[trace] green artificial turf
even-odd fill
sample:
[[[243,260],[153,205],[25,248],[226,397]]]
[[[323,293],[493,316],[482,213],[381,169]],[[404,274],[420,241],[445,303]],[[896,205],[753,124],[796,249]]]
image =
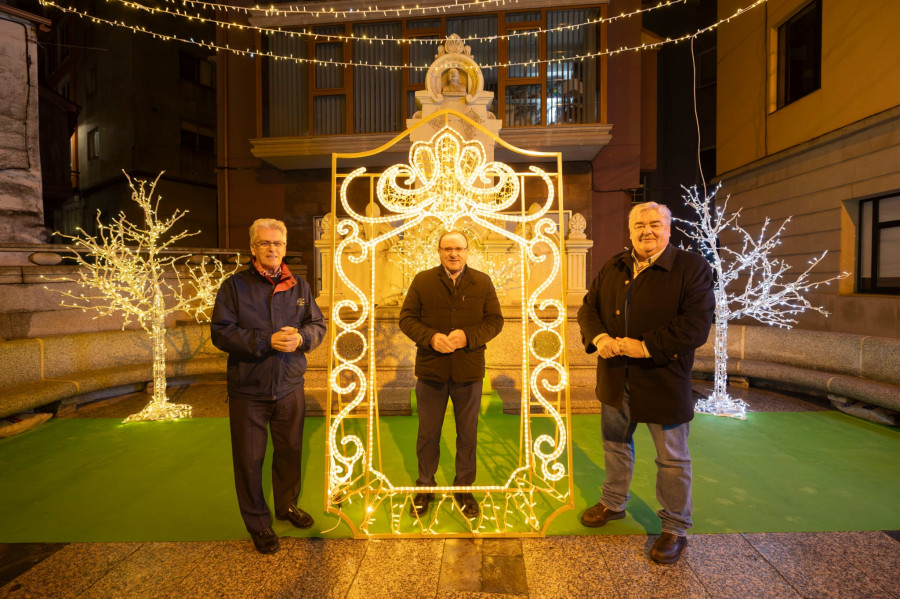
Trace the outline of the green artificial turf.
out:
[[[198,418],[184,421],[122,424],[116,419],[55,419],[27,433],[0,441],[0,542],[44,542],[191,541],[247,538],[237,507],[232,478],[228,421],[222,418]],[[699,414],[691,425],[694,483],[694,533],[868,530],[900,529],[900,468],[900,432],[833,412],[751,413],[747,422]],[[637,461],[627,518],[595,530],[581,527],[577,515],[597,500],[604,475],[598,415],[572,416],[575,508],[552,521],[548,534],[624,534],[657,532],[654,451],[645,427],[639,426],[635,437]],[[325,418],[306,419],[302,505],[315,516],[316,527],[302,532],[276,520],[274,528],[280,535],[337,537],[350,536],[350,528],[336,516],[323,513]],[[487,408],[479,423],[479,484],[500,482],[517,462],[519,419]],[[411,485],[416,476],[414,416],[381,418],[382,465],[395,485]],[[438,485],[453,481],[453,418],[446,418]]]

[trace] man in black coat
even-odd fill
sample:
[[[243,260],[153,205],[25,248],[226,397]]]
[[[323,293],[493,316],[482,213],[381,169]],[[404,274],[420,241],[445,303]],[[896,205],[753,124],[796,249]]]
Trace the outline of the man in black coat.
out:
[[[450,231],[441,236],[437,247],[442,265],[418,273],[411,284],[400,313],[399,325],[403,333],[417,344],[415,367],[419,425],[417,444],[418,473],[417,486],[436,486],[435,477],[439,461],[441,429],[448,399],[452,399],[457,431],[456,473],[453,486],[471,486],[475,479],[477,428],[483,378],[485,374],[485,344],[500,333],[504,322],[494,286],[489,276],[466,265],[468,254],[468,240],[462,232]],[[479,514],[479,505],[471,493],[457,493],[456,498],[464,514],[471,518]],[[419,493],[414,498],[410,511],[417,516],[426,512],[432,497],[430,493]]]
[[[629,231],[634,250],[620,253],[607,262],[593,282],[577,315],[587,353],[599,351],[596,394],[602,403],[601,429],[606,475],[599,502],[582,514],[581,523],[593,528],[624,517],[634,465],[633,433],[638,423],[647,423],[657,451],[657,497],[662,508],[658,513],[662,523],[662,532],[650,551],[650,557],[660,563],[676,563],[687,544],[686,531],[692,526],[691,463],[688,445],[689,423],[693,417],[691,374],[695,350],[707,340],[714,313],[713,279],[710,265],[702,256],[669,246],[671,214],[666,206],[651,202],[635,205],[629,216]]]
[[[277,519],[290,521],[297,528],[310,528],[314,519],[296,505],[301,488],[301,454],[305,411],[304,378],[307,353],[319,345],[326,330],[324,319],[305,280],[292,274],[283,260],[286,250],[286,228],[283,222],[272,219],[258,219],[250,227],[252,261],[250,267],[226,279],[218,291],[211,323],[211,335],[214,345],[227,353],[227,389],[235,482],[241,516],[258,552],[273,553],[279,549],[278,538],[271,528],[271,517],[262,486],[262,468],[270,430],[273,442],[272,487]]]

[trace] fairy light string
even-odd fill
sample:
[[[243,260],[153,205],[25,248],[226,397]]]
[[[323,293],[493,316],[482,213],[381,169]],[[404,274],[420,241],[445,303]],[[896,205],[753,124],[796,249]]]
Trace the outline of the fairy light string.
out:
[[[413,45],[418,44],[434,45],[440,41],[428,38],[403,38],[321,33],[304,29],[287,29],[267,27],[250,24],[234,23],[196,14],[189,13],[185,10],[160,8],[139,3],[132,0],[107,0],[116,2],[130,8],[153,14],[163,14],[227,28],[234,28],[253,31],[268,35],[280,35],[292,38],[310,38],[316,41],[333,41],[345,43],[364,41],[369,42],[384,42]],[[564,32],[615,21],[640,15],[678,4],[683,4],[688,0],[668,0],[651,7],[640,9],[610,17],[599,17],[576,23],[565,24],[550,28],[541,28],[515,31],[511,33],[486,36],[471,35],[463,38],[464,42],[491,42],[522,37],[538,37],[544,35]],[[366,17],[357,11],[323,11],[321,15],[334,15],[342,21],[352,18]],[[291,12],[278,10],[270,11],[266,10],[267,16],[287,17]]]
[[[96,23],[125,29],[166,41],[176,41],[214,51],[226,52],[245,57],[262,57],[318,66],[357,67],[392,70],[408,69],[414,71],[423,71],[429,69],[428,65],[394,64],[331,60],[324,60],[281,54],[272,51],[253,48],[232,47],[228,44],[223,45],[212,42],[162,33],[140,25],[130,24],[120,20],[105,19],[88,13],[73,6],[61,4],[53,0],[38,0],[43,5],[84,18]],[[733,14],[695,32],[672,38],[667,38],[654,42],[578,54],[562,57],[493,63],[481,65],[481,69],[492,69],[512,67],[526,67],[544,64],[560,64],[572,61],[582,61],[629,52],[657,49],[670,44],[677,44],[710,32],[761,5],[769,0],[756,0],[752,3],[736,10]],[[226,29],[236,28],[242,30],[251,28],[251,26],[233,23],[228,23],[220,26]],[[361,41],[367,38],[355,37],[351,41]],[[545,33],[555,31],[549,28]],[[526,36],[535,32],[525,32]]]

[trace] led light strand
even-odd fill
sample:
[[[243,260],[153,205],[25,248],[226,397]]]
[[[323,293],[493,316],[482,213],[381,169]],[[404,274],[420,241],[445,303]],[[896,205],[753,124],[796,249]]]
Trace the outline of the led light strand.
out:
[[[357,67],[391,70],[409,69],[415,71],[428,70],[428,65],[368,63],[364,62],[322,60],[284,55],[269,51],[247,48],[233,48],[229,45],[223,46],[215,43],[156,32],[142,26],[128,24],[122,21],[114,21],[91,15],[85,11],[66,5],[62,5],[52,0],[39,0],[41,5],[55,8],[63,12],[89,19],[93,22],[126,29],[136,33],[141,33],[166,41],[177,41],[211,50],[227,52],[240,56],[253,58],[262,57],[318,66]],[[522,66],[548,65],[587,60],[634,51],[652,50],[666,45],[680,43],[714,30],[720,26],[767,2],[769,0],[757,0],[751,4],[738,9],[731,15],[692,33],[655,42],[604,50],[569,56],[511,62],[501,62],[481,65],[481,69],[491,69]],[[231,27],[247,27],[233,23]]]
[[[168,2],[194,6],[209,10],[233,11],[249,15],[260,14],[269,17],[286,17],[297,14],[311,15],[317,17],[333,17],[342,21],[359,16],[363,18],[371,17],[408,16],[425,15],[429,13],[445,13],[450,11],[465,10],[472,6],[479,7],[495,5],[515,4],[517,0],[474,0],[470,2],[457,2],[441,5],[389,8],[380,8],[373,6],[363,9],[336,10],[332,8],[327,10],[302,7],[277,8],[273,6],[265,7],[242,7],[196,0],[165,0]],[[653,6],[605,18],[608,22],[657,10],[671,5],[685,2],[685,0],[671,0],[660,2]]]
[[[268,35],[280,35],[291,38],[310,38],[317,41],[333,41],[345,43],[355,42],[412,44],[436,45],[440,40],[425,38],[404,38],[348,35],[319,33],[307,30],[296,30],[265,27],[249,24],[233,23],[203,16],[199,13],[190,14],[185,10],[160,8],[149,6],[130,0],[113,0],[127,7],[152,14],[163,14],[217,26],[227,29],[249,30]],[[601,17],[590,19],[584,22],[561,25],[556,27],[521,30],[511,33],[486,36],[470,36],[462,39],[466,42],[490,42],[528,36],[533,37],[579,29],[583,27],[607,23],[657,10],[675,4],[683,4],[687,0],[669,0],[648,8],[640,9],[610,17]],[[359,11],[347,11],[341,21],[357,16],[365,18]],[[285,11],[277,11],[266,16],[276,16],[280,12],[285,16],[290,13]],[[338,11],[333,12],[319,12],[318,14],[337,15]]]

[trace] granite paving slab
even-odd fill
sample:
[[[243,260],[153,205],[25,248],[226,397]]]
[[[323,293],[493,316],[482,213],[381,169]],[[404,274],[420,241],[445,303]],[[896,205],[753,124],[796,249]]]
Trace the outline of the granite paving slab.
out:
[[[688,564],[700,580],[711,597],[718,599],[742,599],[750,597],[757,599],[784,599],[797,598],[801,597],[772,564],[768,563],[756,549],[739,534],[718,534],[690,535],[690,553],[686,557]]]
[[[709,594],[698,577],[688,564],[692,549],[690,535],[688,545],[679,561],[672,565],[660,565],[653,562],[647,555],[657,535],[627,535],[615,536],[605,536],[600,546],[601,554],[607,566],[614,586],[620,597],[630,599],[710,598]]]
[[[529,596],[547,599],[584,599],[625,597],[617,591],[600,547],[611,537],[599,536],[574,536],[567,537],[526,538],[521,541],[526,569]]]
[[[355,579],[348,592],[347,599],[397,599],[403,597],[433,597],[437,592],[444,541],[436,539],[399,539],[397,540],[375,540],[367,541],[367,549]]]
[[[891,599],[897,597],[897,584],[890,591],[883,588],[877,579],[873,578],[872,573],[876,568],[870,566],[864,569],[857,568],[849,557],[850,551],[840,541],[832,543],[828,537],[834,533],[772,533],[768,534],[754,533],[743,535],[768,561],[776,567],[784,578],[804,597],[829,598],[844,598]]]

